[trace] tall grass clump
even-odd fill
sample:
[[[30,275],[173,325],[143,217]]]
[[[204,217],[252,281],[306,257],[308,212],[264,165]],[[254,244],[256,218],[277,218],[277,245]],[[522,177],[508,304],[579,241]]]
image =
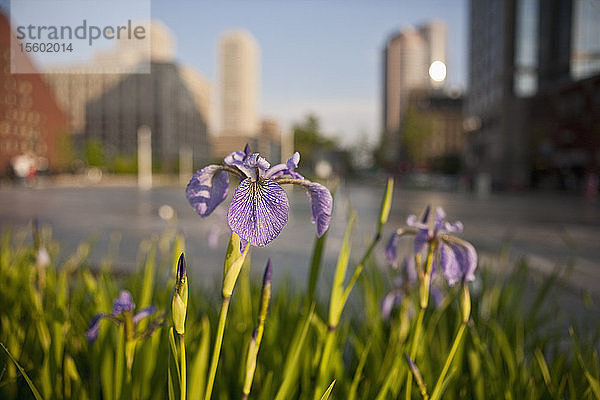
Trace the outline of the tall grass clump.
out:
[[[130,274],[115,274],[110,257],[98,268],[92,269],[89,262],[90,245],[84,242],[71,257],[61,256],[48,228],[39,229],[35,223],[20,231],[5,230],[0,245],[0,398],[13,399],[360,399],[547,399],[600,399],[600,330],[596,316],[582,304],[575,312],[592,320],[582,331],[567,316],[575,310],[561,308],[561,272],[545,277],[540,285],[524,260],[510,266],[501,256],[482,262],[474,246],[459,237],[463,224],[447,222],[442,209],[425,207],[422,216],[409,216],[406,226],[396,227],[386,246],[380,244],[391,208],[394,181],[388,180],[373,234],[363,253],[355,255],[351,249],[355,214],[348,215],[346,231],[334,265],[323,262],[333,198],[325,188],[294,174],[300,156],[271,167],[247,150],[231,154],[225,166],[211,166],[199,171],[188,187],[187,197],[201,216],[226,198],[229,172],[241,178],[228,210],[232,238],[224,252],[223,277],[212,292],[193,275],[199,266],[186,265],[184,237],[171,231],[141,245],[139,269]],[[263,266],[252,265],[251,248],[272,241],[284,227],[263,222],[273,217],[286,219],[289,205],[277,185],[292,183],[306,188],[317,230],[306,284],[276,278],[278,266],[268,261],[261,282],[253,279]],[[316,289],[328,269],[332,274],[331,286],[322,292]],[[500,274],[496,264],[505,266]]]

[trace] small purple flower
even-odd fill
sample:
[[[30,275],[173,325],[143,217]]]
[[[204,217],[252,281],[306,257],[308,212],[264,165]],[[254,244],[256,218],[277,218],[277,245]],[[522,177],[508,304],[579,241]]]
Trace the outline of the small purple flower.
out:
[[[122,290],[119,295],[114,301],[113,306],[113,310],[111,314],[99,313],[93,317],[88,329],[85,334],[86,339],[91,343],[95,341],[99,332],[99,324],[102,319],[108,319],[119,325],[124,323],[127,318],[132,322],[135,334],[135,329],[139,321],[153,314],[158,310],[155,306],[147,307],[139,311],[137,314],[133,315],[133,311],[136,307],[130,292],[126,290]]]
[[[414,234],[414,250],[415,254],[421,253],[425,248],[427,244],[435,246],[434,266],[439,265],[450,287],[461,281],[471,281],[475,279],[474,272],[477,266],[477,254],[472,244],[449,234],[462,232],[464,225],[460,222],[450,223],[445,220],[446,215],[443,209],[439,207],[436,210],[435,221],[431,230],[428,225],[429,211],[428,207],[423,218],[419,220],[415,215],[410,215],[407,219],[408,228],[399,230],[393,233],[386,250],[386,257],[393,263],[397,263],[397,249],[400,236],[407,233]]]
[[[235,190],[229,208],[227,217],[229,226],[242,240],[241,249],[249,242],[252,246],[265,246],[278,236],[287,223],[289,212],[289,203],[286,193],[280,184],[295,184],[303,186],[307,191],[311,205],[312,220],[316,225],[318,237],[322,236],[328,228],[331,217],[333,202],[332,196],[327,188],[317,183],[309,181],[295,171],[301,158],[297,151],[285,164],[272,165],[257,153],[252,153],[247,144],[245,150],[230,153],[224,160],[225,165],[210,165],[195,172],[186,189],[186,197],[199,215],[203,217],[207,216],[228,196],[228,173],[234,174],[242,180]]]

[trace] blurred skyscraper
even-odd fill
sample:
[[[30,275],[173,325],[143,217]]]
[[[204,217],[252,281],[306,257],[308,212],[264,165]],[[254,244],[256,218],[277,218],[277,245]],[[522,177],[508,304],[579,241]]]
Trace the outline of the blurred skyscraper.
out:
[[[402,124],[411,92],[436,89],[442,87],[445,76],[447,37],[445,24],[439,21],[432,21],[418,28],[409,28],[392,35],[386,43],[384,51],[383,113],[382,157],[385,164],[397,163],[401,156]],[[432,76],[429,72],[433,64],[433,69],[438,68]]]
[[[469,132],[467,164],[476,183],[483,187],[520,188],[531,185],[580,189],[588,176],[597,180],[600,152],[600,31],[600,3],[595,0],[478,0],[470,3],[469,93],[465,105],[465,126]]]
[[[218,65],[219,105],[218,110],[220,126],[213,130],[213,154],[215,158],[220,157],[232,151],[243,149],[246,143],[250,144],[253,151],[259,151],[273,162],[279,159],[281,136],[279,127],[274,120],[260,121],[258,114],[258,107],[260,95],[260,49],[253,36],[245,30],[232,30],[226,32],[221,36],[218,47]]]
[[[256,42],[250,33],[240,30],[226,32],[222,37],[219,46],[219,72],[220,116],[221,126],[217,136],[238,135],[249,137],[255,137],[258,130],[257,105],[259,94],[258,88],[259,80],[259,50]]]

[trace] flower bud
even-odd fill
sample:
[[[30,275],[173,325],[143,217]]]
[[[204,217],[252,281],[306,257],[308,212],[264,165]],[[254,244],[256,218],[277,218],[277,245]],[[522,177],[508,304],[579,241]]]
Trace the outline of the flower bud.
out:
[[[182,253],[178,261],[177,274],[177,280],[172,302],[172,314],[175,331],[180,335],[184,334],[184,328],[187,309],[188,295],[188,286],[184,254]]]
[[[263,322],[266,318],[268,310],[270,300],[271,296],[271,277],[272,269],[271,260],[269,259],[264,273],[262,290],[261,293],[261,298],[258,319],[259,317],[259,322]]]
[[[461,300],[461,309],[463,321],[465,323],[467,323],[470,317],[471,305],[470,293],[466,281],[463,285],[462,289]]]

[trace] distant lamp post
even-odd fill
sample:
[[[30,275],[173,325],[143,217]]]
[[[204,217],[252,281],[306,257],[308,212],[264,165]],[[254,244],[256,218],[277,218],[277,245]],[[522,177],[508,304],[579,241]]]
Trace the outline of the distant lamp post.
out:
[[[152,155],[151,134],[150,127],[143,125],[138,130],[138,187],[143,190],[148,190],[152,188]]]
[[[435,83],[441,84],[445,79],[447,74],[447,70],[446,66],[443,62],[438,60],[439,61],[435,61],[430,65],[429,70],[429,75],[432,81],[437,82]]]

